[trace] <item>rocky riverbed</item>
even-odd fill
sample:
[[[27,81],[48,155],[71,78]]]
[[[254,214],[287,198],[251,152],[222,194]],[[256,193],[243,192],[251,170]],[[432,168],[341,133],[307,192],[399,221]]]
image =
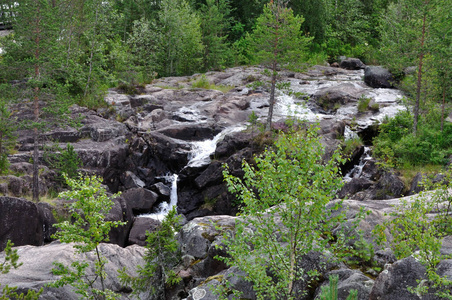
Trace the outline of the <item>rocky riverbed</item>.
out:
[[[253,111],[262,122],[268,111],[268,92],[263,88],[254,88],[249,85],[259,80],[266,80],[260,67],[239,67],[205,74],[207,80],[224,90],[191,88],[201,75],[161,78],[146,86],[135,95],[124,94],[121,90],[111,89],[104,98],[110,108],[95,111],[76,106],[71,107],[72,118],[80,118],[81,128],[55,128],[44,135],[44,141],[58,141],[62,147],[71,142],[83,163],[83,171],[102,176],[110,192],[122,191],[109,215],[108,219],[127,221],[127,225],[113,230],[110,235],[111,244],[101,246],[109,261],[109,272],[112,276],[118,268],[125,266],[132,271],[142,260],[146,230],[152,230],[158,222],[162,207],[177,205],[178,212],[184,216],[186,225],[178,235],[185,263],[178,270],[183,279],[182,283],[170,291],[171,299],[217,299],[207,287],[206,279],[219,275],[229,276],[235,286],[242,289],[247,300],[255,297],[249,284],[243,281],[237,271],[214,259],[219,250],[214,247],[220,240],[220,228],[233,228],[237,210],[232,195],[228,193],[222,177],[222,164],[227,162],[233,175],[241,175],[241,160],[252,158],[263,146],[254,138],[259,131],[246,122]],[[388,84],[391,75],[375,67],[366,67],[351,59],[342,64],[342,68],[317,65],[303,73],[281,72],[282,80],[290,83],[293,94],[279,93],[275,113],[275,127],[285,128],[287,118],[301,118],[318,125],[327,158],[349,135],[359,134],[366,143],[375,133],[379,122],[405,108],[401,103],[403,94]],[[52,241],[55,207],[44,203],[35,204],[22,198],[30,194],[32,133],[23,130],[19,134],[19,152],[9,157],[14,175],[0,177],[0,222],[0,251],[10,238],[18,247],[23,266],[7,275],[0,275],[0,284],[16,285],[23,289],[35,289],[54,279],[50,273],[50,265],[53,260],[72,261],[71,246]],[[392,205],[400,203],[399,197],[416,192],[415,183],[410,190],[395,174],[378,169],[370,155],[359,163],[365,147],[358,147],[351,155],[351,164],[343,167],[344,174],[349,173],[345,186],[338,194],[339,198],[354,199],[343,201],[348,216],[351,221],[359,207],[366,207],[371,213],[361,225],[366,239],[372,244],[370,233],[375,224],[381,224],[385,218],[384,213],[393,211]],[[383,272],[350,269],[345,265],[331,265],[322,269],[322,281],[310,291],[306,299],[314,299],[330,274],[340,274],[339,287],[340,295],[346,295],[350,289],[358,289],[360,299],[415,299],[404,287],[423,277],[422,265],[410,258],[398,261],[388,249],[378,248],[374,256]],[[40,167],[40,192],[43,196],[55,187],[55,172],[43,163]],[[41,299],[76,299],[70,289],[46,289]],[[22,104],[16,118],[25,119],[32,115],[31,107]],[[318,254],[306,258],[306,269],[313,268],[320,263]],[[127,291],[113,278],[108,284],[111,289],[123,292],[126,299]],[[364,98],[369,98],[369,110],[358,111],[358,102]],[[449,261],[443,261],[444,274],[452,274],[452,268]],[[444,251],[452,253],[451,239],[445,239]],[[58,211],[62,211],[63,203],[56,202]],[[360,172],[349,172],[358,164]],[[207,281],[214,285],[219,283],[214,279]]]

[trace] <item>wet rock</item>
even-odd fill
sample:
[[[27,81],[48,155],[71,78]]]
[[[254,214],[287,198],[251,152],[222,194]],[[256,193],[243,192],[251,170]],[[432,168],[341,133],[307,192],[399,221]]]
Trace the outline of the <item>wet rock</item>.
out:
[[[121,182],[126,189],[141,188],[142,188],[146,185],[145,184],[140,178],[130,171],[127,171],[121,175]]]
[[[364,63],[359,59],[355,58],[349,58],[342,60],[340,63],[340,67],[344,69],[351,70],[356,70],[363,69],[366,67]]]
[[[217,183],[217,184],[222,182],[223,180],[223,170],[222,163],[218,161],[214,161],[209,165],[205,171],[204,171],[194,180],[197,187],[197,188],[201,189],[205,187],[210,184]]]
[[[364,82],[371,87],[376,88],[391,88],[395,82],[394,76],[386,69],[378,66],[367,66],[365,69]]]
[[[243,131],[228,135],[221,141],[217,145],[215,152],[215,158],[219,158],[232,155],[238,151],[242,149],[250,146],[253,142],[253,138],[258,134],[258,130],[254,130],[257,132]]]
[[[171,188],[161,182],[160,182],[153,184],[149,189],[157,193],[160,200],[166,201],[170,200],[171,192]]]

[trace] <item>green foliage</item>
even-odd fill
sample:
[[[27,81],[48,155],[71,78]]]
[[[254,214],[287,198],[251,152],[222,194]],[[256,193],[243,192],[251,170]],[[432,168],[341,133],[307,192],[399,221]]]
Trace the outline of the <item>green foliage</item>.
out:
[[[67,184],[73,190],[65,192],[59,194],[59,197],[69,200],[76,200],[69,207],[73,222],[66,221],[54,225],[61,230],[55,233],[54,237],[64,243],[73,243],[77,253],[81,254],[95,251],[95,255],[96,259],[93,266],[87,261],[75,261],[69,267],[57,262],[53,264],[57,267],[52,270],[54,274],[60,276],[60,278],[48,286],[59,287],[69,284],[75,288],[76,293],[80,294],[85,299],[116,299],[117,295],[106,287],[104,283],[107,275],[104,270],[106,260],[100,251],[99,246],[100,243],[109,241],[108,235],[111,229],[125,224],[125,222],[117,221],[106,221],[105,219],[113,204],[112,197],[118,196],[118,193],[108,197],[105,189],[101,183],[101,179],[95,176],[89,177],[80,175],[78,179],[71,179],[65,174],[63,174]],[[87,276],[88,267],[92,267],[94,271],[94,276]],[[99,280],[101,288],[96,288]]]
[[[329,280],[329,286],[323,286],[321,292],[320,296],[320,300],[337,300],[338,298],[338,285],[337,287],[339,276],[337,275],[330,275]],[[358,295],[357,290],[351,290],[349,296],[345,299],[348,300],[358,300]]]
[[[437,266],[440,261],[444,259],[451,259],[452,255],[442,255],[441,250],[443,237],[452,234],[452,223],[450,219],[452,200],[449,184],[452,178],[452,171],[448,170],[443,175],[442,179],[434,183],[431,179],[427,178],[422,182],[422,186],[429,191],[423,192],[409,200],[403,200],[400,206],[396,207],[396,211],[390,220],[386,221],[383,225],[377,225],[374,230],[374,234],[377,236],[379,244],[389,243],[397,258],[400,259],[410,256],[414,257],[426,267],[426,274],[431,288],[438,290],[434,293],[441,298],[452,299],[451,289],[452,281],[446,276],[442,277],[437,274]],[[410,289],[410,291],[416,294],[424,294],[428,292],[429,286],[419,282],[418,286]],[[386,228],[393,239],[388,238],[385,233]],[[436,212],[435,216],[431,216],[431,212]]]
[[[7,107],[6,103],[0,98],[0,174],[7,173],[9,166],[9,162],[7,156],[12,148],[14,147],[16,139],[14,132],[17,126],[14,123],[11,117],[11,114]]]
[[[343,157],[350,157],[353,153],[355,150],[364,145],[360,137],[356,137],[354,138],[348,139],[344,141],[343,145],[342,150]]]
[[[444,124],[443,130],[441,131],[439,122],[427,122],[424,118],[420,119],[418,131],[416,136],[411,134],[412,124],[412,117],[410,112],[401,112],[392,119],[380,125],[380,131],[378,136],[373,140],[374,148],[373,150],[376,157],[383,161],[390,159],[395,167],[404,167],[431,164],[438,164],[442,165],[447,163],[449,157],[452,153],[452,128],[451,124]]]
[[[236,194],[242,202],[241,213],[243,217],[237,220],[234,233],[226,233],[223,240],[229,256],[218,258],[230,265],[236,266],[247,273],[246,279],[252,282],[259,299],[293,299],[307,292],[293,289],[295,281],[315,278],[316,270],[303,270],[299,263],[302,256],[312,251],[323,252],[327,248],[332,253],[339,253],[348,248],[345,244],[346,236],[343,232],[334,237],[331,233],[333,228],[340,224],[343,217],[340,213],[334,218],[331,213],[339,208],[341,203],[326,207],[342,184],[338,171],[338,165],[342,160],[339,153],[335,153],[329,162],[322,162],[323,149],[315,129],[311,128],[304,132],[296,132],[292,134],[281,133],[274,146],[255,158],[255,167],[243,161],[244,179],[232,176],[226,167],[224,175],[229,191]]]
[[[364,112],[368,110],[369,106],[369,105],[371,98],[365,97],[360,97],[359,101],[358,99],[358,104],[357,109],[358,107],[358,112]]]
[[[121,281],[132,288],[135,295],[145,291],[149,291],[149,295],[157,299],[165,299],[165,286],[171,286],[177,284],[181,279],[173,270],[176,265],[180,262],[180,253],[175,235],[181,228],[179,215],[177,216],[176,208],[173,208],[168,214],[155,231],[146,233],[146,244],[145,265],[139,267],[137,271],[138,276],[134,277],[130,277],[123,272],[120,275]]]
[[[230,26],[231,20],[230,16],[231,10],[229,0],[207,0],[205,4],[202,5],[199,11],[201,17],[200,19],[201,23],[202,41],[204,46],[203,57],[203,66],[204,70],[220,70],[226,66],[231,60],[232,53],[230,50],[229,43],[227,40],[227,32]]]
[[[205,74],[202,74],[196,81],[192,83],[192,87],[195,88],[201,88],[206,89],[210,88],[210,83],[206,77]]]
[[[68,178],[75,179],[78,175],[78,170],[82,165],[81,159],[77,155],[72,144],[68,143],[65,150],[61,149],[57,143],[52,146],[44,148],[43,159],[52,169],[55,169],[59,176],[59,180],[63,181],[65,179],[62,174],[66,174]]]
[[[266,127],[267,132],[271,130],[275,98],[275,91],[277,83],[278,71],[278,67],[282,67],[294,70],[299,70],[303,69],[303,63],[307,60],[306,49],[312,39],[303,35],[300,29],[301,24],[305,20],[300,16],[295,16],[292,10],[285,5],[282,0],[277,1],[266,4],[263,12],[258,18],[256,22],[256,26],[251,37],[249,50],[253,53],[257,63],[264,65],[268,70],[265,71],[270,78],[270,91],[269,108]]]
[[[133,32],[129,42],[133,52],[137,56],[138,62],[147,69],[150,68],[160,76],[187,75],[199,70],[201,66],[202,54],[204,47],[202,43],[202,37],[200,25],[200,19],[185,0],[162,0],[160,4],[160,9],[155,20],[148,20],[143,18],[139,21],[134,22]]]
[[[14,245],[9,239],[4,250],[5,255],[4,257],[4,261],[0,263],[0,275],[8,273],[12,268],[16,269],[22,265],[22,263],[18,263],[19,256],[17,253],[17,249],[11,249]],[[8,300],[12,299],[23,300],[37,300],[43,291],[42,287],[39,291],[30,290],[25,294],[19,294],[16,292],[17,288],[15,287],[10,287],[7,285],[0,290],[0,300]]]

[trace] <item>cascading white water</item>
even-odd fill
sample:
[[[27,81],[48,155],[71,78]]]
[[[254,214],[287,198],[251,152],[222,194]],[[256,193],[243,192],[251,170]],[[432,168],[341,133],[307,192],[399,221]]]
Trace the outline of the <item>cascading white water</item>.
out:
[[[373,159],[370,155],[371,149],[370,147],[364,147],[364,152],[361,157],[357,166],[356,164],[353,169],[348,172],[343,178],[346,183],[354,178],[358,178],[361,176],[363,169],[369,160]]]
[[[188,156],[189,161],[187,165],[189,167],[199,167],[210,163],[210,155],[215,152],[217,144],[228,134],[240,131],[246,128],[243,126],[236,126],[227,128],[218,134],[211,140],[206,140],[202,141],[192,142],[192,148],[190,153]]]
[[[162,202],[157,209],[157,213],[145,214],[138,216],[141,217],[145,217],[155,219],[161,221],[163,220],[168,213],[173,207],[177,205],[178,196],[177,195],[177,185],[178,175],[174,174],[167,177],[167,178],[171,183],[170,202]]]
[[[246,127],[242,126],[236,126],[227,128],[215,136],[214,139],[195,142],[192,143],[192,149],[188,157],[189,159],[187,166],[192,167],[200,167],[209,163],[210,163],[210,155],[215,152],[216,146],[227,134],[243,130]],[[171,209],[175,206],[177,206],[177,184],[178,174],[173,175],[168,177],[168,179],[171,183],[170,203],[164,202],[160,203],[155,213],[147,214],[140,215],[139,217],[143,217],[152,218],[157,220],[162,221]]]

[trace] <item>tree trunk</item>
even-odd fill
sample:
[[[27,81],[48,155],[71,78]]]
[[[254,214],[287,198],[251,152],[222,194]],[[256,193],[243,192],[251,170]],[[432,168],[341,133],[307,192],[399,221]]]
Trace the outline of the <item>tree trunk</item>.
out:
[[[419,114],[420,98],[422,82],[422,71],[423,61],[424,51],[424,47],[426,20],[426,13],[425,11],[423,17],[422,32],[420,48],[420,51],[418,69],[418,74],[416,92],[416,100],[414,110],[413,130],[413,134],[416,135],[417,134],[417,130]]]
[[[103,276],[104,270],[104,264],[100,255],[98,246],[97,245],[95,249],[96,251],[97,258],[99,265],[99,274],[98,274],[100,278],[101,282],[101,291],[105,293],[104,275]],[[100,299],[104,300],[105,299],[105,295],[101,295]]]
[[[274,107],[275,99],[276,79],[277,74],[276,67],[276,62],[274,62],[272,68],[271,90],[270,95],[269,104],[269,108],[266,126],[266,131],[270,131],[272,127],[272,120]]]
[[[39,202],[39,172],[38,168],[39,162],[39,154],[38,150],[39,144],[39,135],[37,125],[39,118],[39,108],[38,97],[39,89],[37,86],[34,91],[35,95],[34,102],[34,106],[35,126],[33,132],[34,143],[33,154],[33,173],[32,194],[32,198],[34,202]]]
[[[91,48],[90,51],[90,55],[89,70],[87,82],[85,87],[84,96],[85,97],[87,95],[91,79],[92,74],[93,62],[94,51],[97,32],[98,20],[99,6],[96,2],[95,20],[94,29],[93,28],[94,35],[92,38]]]
[[[446,89],[446,85],[444,84],[443,86],[442,97],[441,114],[441,132],[443,132],[444,126],[445,107]]]
[[[33,102],[34,106],[34,116],[35,120],[33,135],[34,140],[33,157],[33,171],[32,194],[32,198],[34,202],[39,202],[39,172],[38,168],[39,164],[39,154],[38,150],[39,144],[39,135],[38,131],[37,124],[39,120],[39,88],[37,85],[34,89],[34,98]],[[34,56],[35,62],[34,66],[35,72],[35,80],[39,80],[40,76],[40,67],[39,63],[40,55],[40,12],[39,1],[37,6],[35,30],[35,51]]]

